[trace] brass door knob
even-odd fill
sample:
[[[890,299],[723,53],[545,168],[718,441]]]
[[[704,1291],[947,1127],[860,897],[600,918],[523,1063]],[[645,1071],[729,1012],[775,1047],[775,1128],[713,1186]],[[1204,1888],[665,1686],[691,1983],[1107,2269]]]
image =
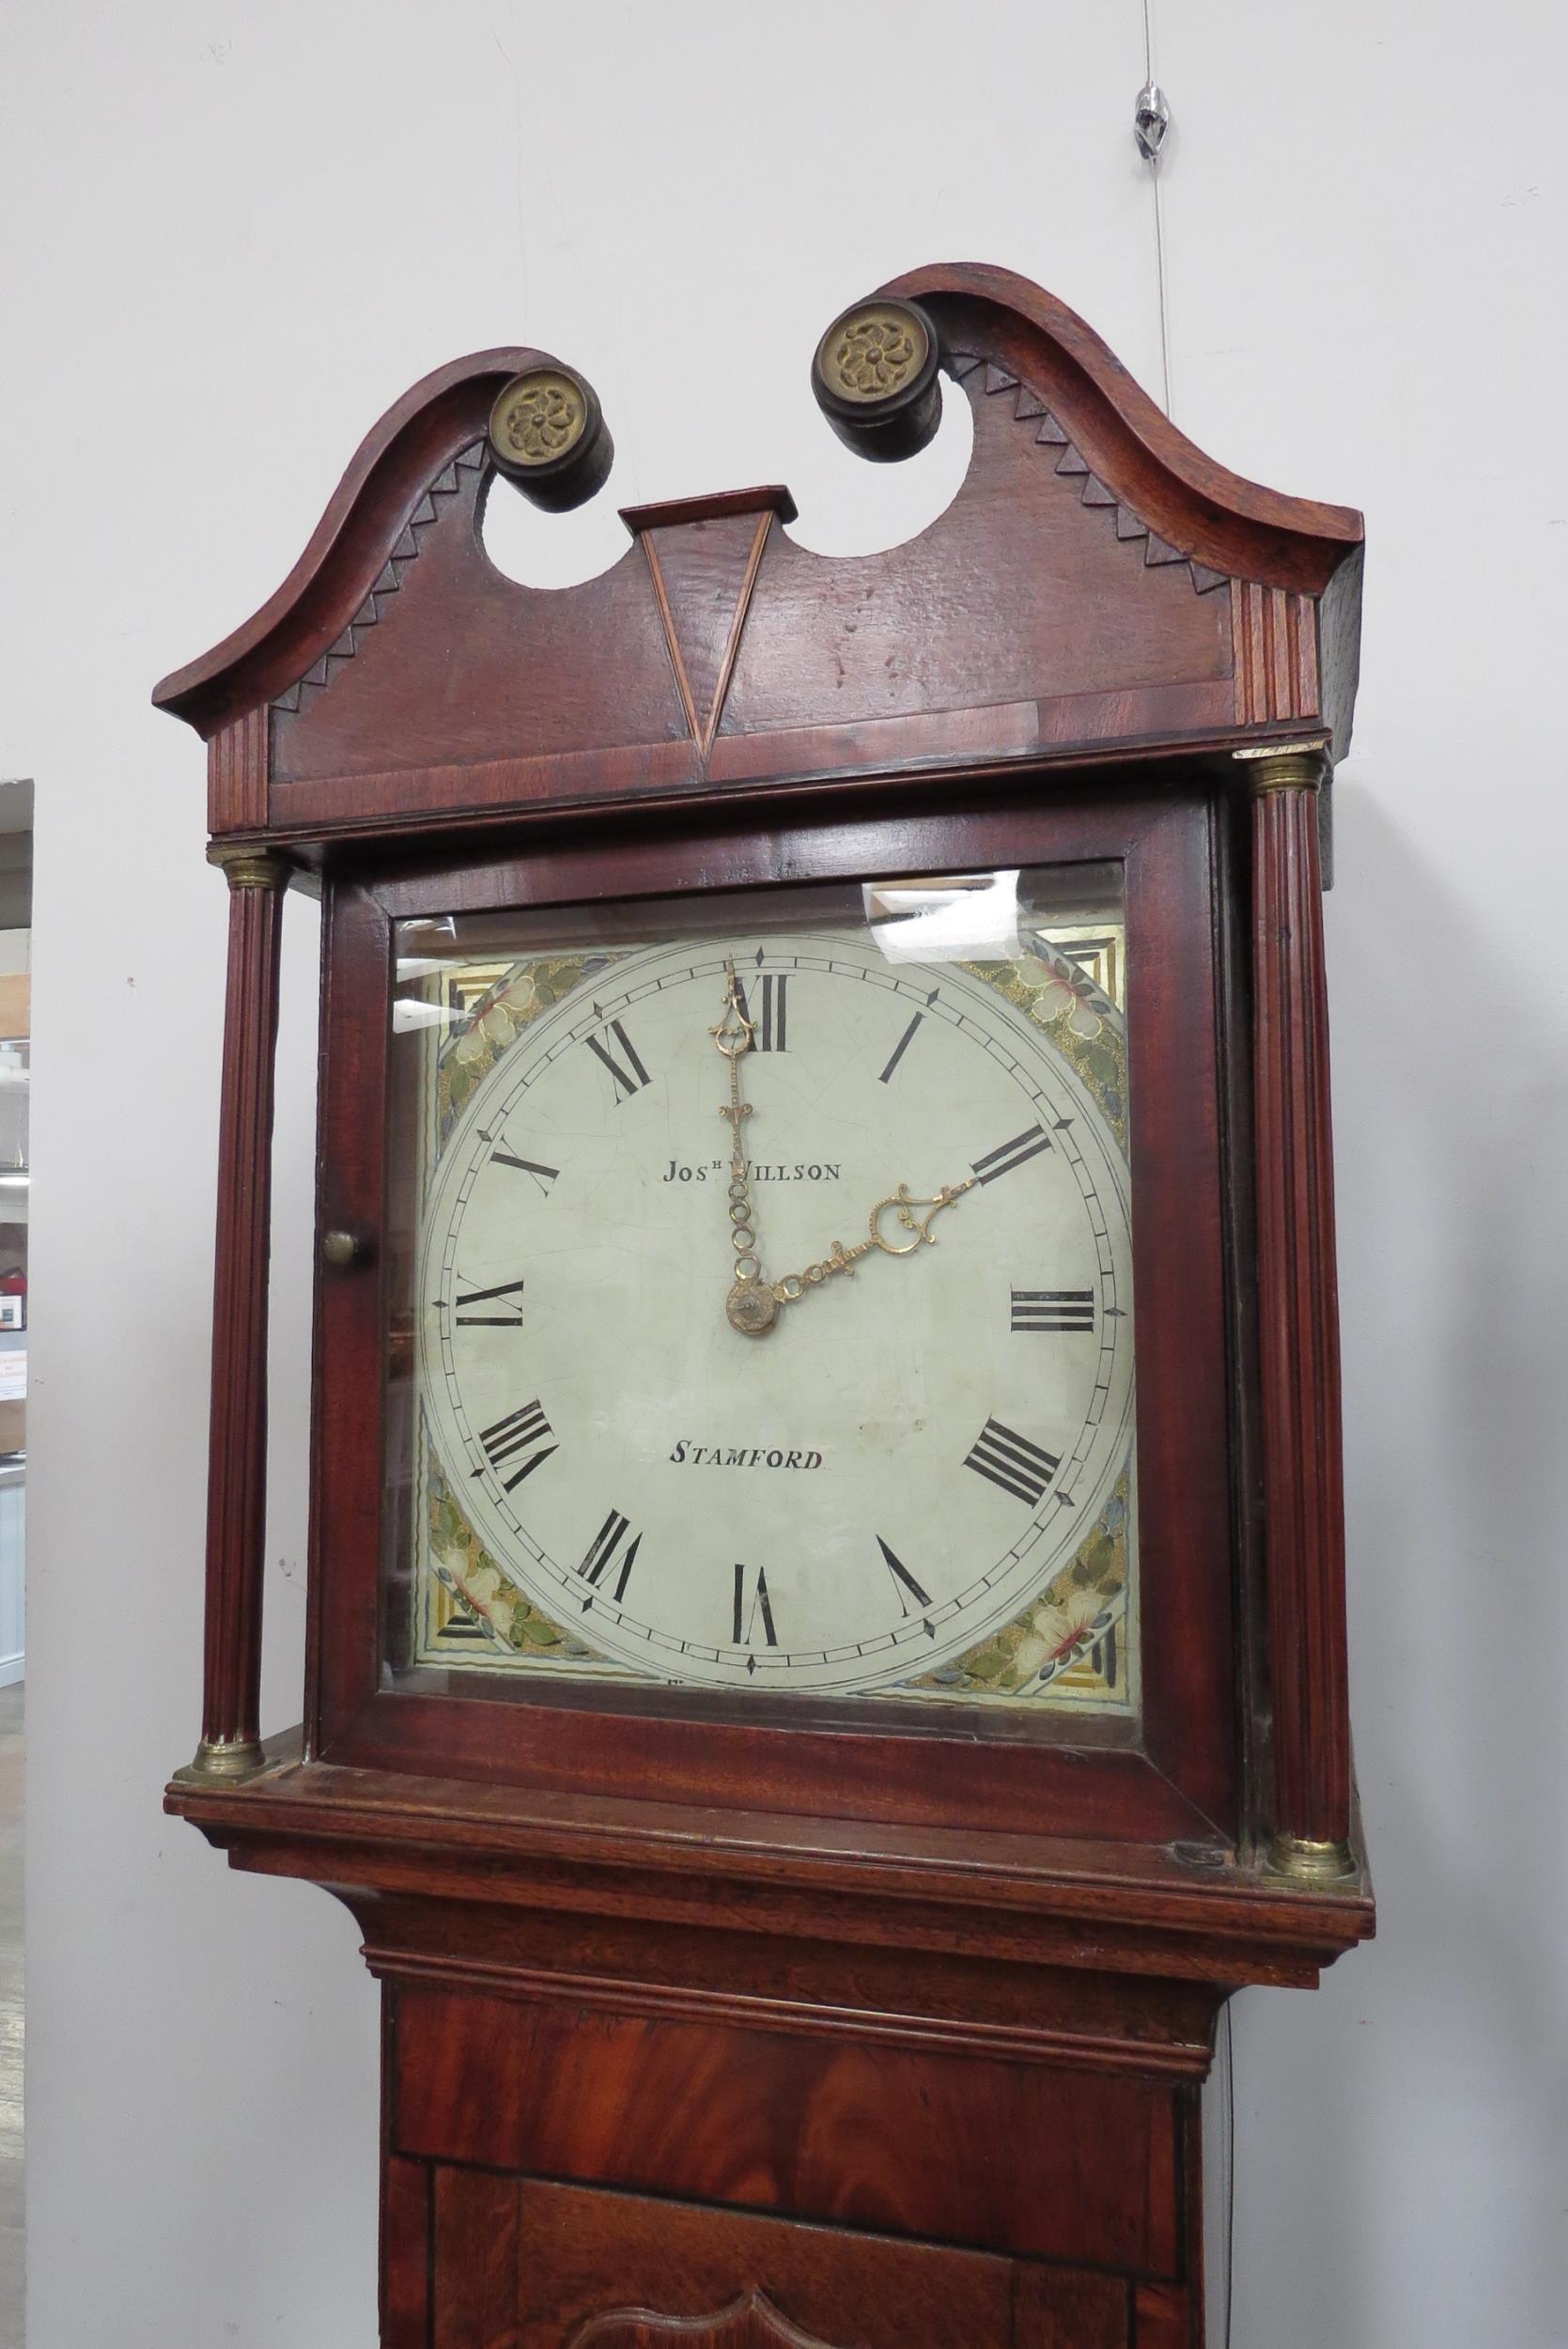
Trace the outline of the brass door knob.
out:
[[[323,1263],[332,1268],[344,1269],[369,1263],[372,1252],[370,1242],[365,1235],[344,1227],[335,1227],[326,1231],[321,1238],[320,1251]]]

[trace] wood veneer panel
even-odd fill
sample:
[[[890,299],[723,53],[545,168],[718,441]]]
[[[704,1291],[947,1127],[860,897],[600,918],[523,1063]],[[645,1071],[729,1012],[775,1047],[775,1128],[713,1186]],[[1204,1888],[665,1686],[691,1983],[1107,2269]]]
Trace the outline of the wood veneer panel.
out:
[[[469,1986],[487,1942],[498,1943],[505,1979],[533,1996],[523,1940],[532,1910],[572,1920],[646,1918],[654,1926],[801,1939],[803,1976],[815,1971],[820,1945],[847,1944],[846,1982],[862,1950],[924,1952],[1129,1975],[1129,2012],[1144,2012],[1136,1983],[1151,1984],[1148,2018],[1161,2046],[1140,2069],[1207,2074],[1208,2031],[1194,2041],[1194,1984],[1227,1990],[1243,1981],[1311,1986],[1320,1969],[1374,1931],[1374,1905],[1363,1879],[1289,1889],[1253,1855],[1216,1865],[1215,1855],[1041,1835],[1022,1837],[683,1807],[644,1796],[626,1801],[301,1762],[299,1732],[268,1741],[271,1768],[240,1790],[178,1781],[165,1790],[165,1810],[189,1818],[240,1867],[329,1884],[356,1908],[374,1965],[392,1978],[431,1971],[446,1950]],[[1104,2010],[1091,1995],[1072,2037],[1082,2058],[1104,2046],[1106,2069],[1127,2052],[1100,2039]],[[475,1945],[458,1921],[459,1902],[492,1911]],[[743,1995],[756,1981],[749,1959],[731,1986]]]
[[[539,756],[630,744],[649,746],[690,739],[649,567],[633,545],[613,568],[566,593],[532,590],[505,578],[485,557],[479,538],[485,487],[479,469],[458,462],[419,537],[418,551],[372,627],[355,627],[320,687],[307,689],[298,709],[273,708],[272,771],[279,784],[527,755]],[[493,495],[515,495],[505,483],[496,483]]]
[[[384,2163],[381,2205],[381,2260],[380,2349],[429,2349],[431,2314],[432,2200],[431,2171],[427,2164],[390,2155]]]
[[[1044,691],[1031,698],[877,719],[837,720],[766,733],[719,735],[713,746],[707,775],[712,782],[762,784],[799,775],[858,781],[884,773],[903,804],[920,770],[1046,759],[1071,747],[1081,761],[1086,746],[1104,746],[1107,756],[1128,756],[1128,746],[1222,739],[1232,720],[1233,687],[1229,677],[1079,692]]]
[[[1014,2349],[1126,2349],[1130,2340],[1130,2292],[1126,2280],[1119,2277],[1030,2267],[1016,2270]]]
[[[1011,2349],[1014,2266],[1006,2258],[656,2200],[527,2181],[522,2187],[519,2349],[560,2349],[577,2327],[618,2304],[677,2318],[701,2318],[758,2290],[793,2325],[829,2342],[846,2342],[863,2349]]]
[[[470,1685],[427,1695],[406,1689],[369,1698],[327,1749],[332,1759],[391,1771],[427,1758],[477,1781],[505,1771],[538,1786],[567,1790],[584,1785],[629,1797],[652,1784],[700,1804],[760,1807],[770,1799],[800,1815],[921,1824],[938,1817],[947,1825],[1026,1834],[1042,1822],[1064,1822],[1080,1834],[1157,1843],[1216,1839],[1212,1819],[1141,1754],[1095,1751],[1086,1736],[1005,1740],[983,1725],[970,1734],[911,1735],[912,1723],[827,1726],[803,1713],[799,1727],[752,1720],[732,1699],[727,1719],[703,1706],[703,1692],[680,1692],[644,1710],[611,1686],[609,1693],[498,1687],[483,1695]]]
[[[1362,541],[1362,519],[1355,510],[1283,495],[1234,474],[1189,442],[1130,377],[1091,327],[1063,303],[1015,272],[985,264],[924,265],[883,286],[881,292],[924,304],[939,323],[948,351],[963,347],[984,359],[989,380],[1000,374],[1033,385],[1066,427],[1091,472],[1130,501],[1141,520],[1167,541],[1216,570],[1316,592]]]
[[[382,1304],[384,1269],[373,1251],[353,1268],[318,1274],[312,1401],[311,1555],[304,1715],[312,1749],[331,1735],[342,1698],[330,1660],[346,1653],[374,1655],[380,1617],[379,1569],[383,1445]],[[388,1021],[344,1017],[343,967],[348,962],[387,973],[391,937],[386,920],[367,891],[347,888],[330,893],[324,921],[323,1029],[330,1045],[322,1063],[318,1227],[374,1235],[380,1230],[382,1192],[382,1134],[379,1115],[360,1126],[343,1104],[384,1099]],[[334,1558],[331,1571],[322,1553],[329,1545]]]
[[[1140,2285],[1135,2293],[1134,2349],[1202,2349],[1201,2307],[1195,2293],[1173,2286]]]
[[[434,2294],[430,2349],[518,2349],[519,2187],[516,2181],[464,2170],[437,2168],[433,2181]]]
[[[1016,396],[987,397],[983,371],[964,382],[974,414],[974,447],[968,482],[951,506],[919,537],[877,555],[823,559],[775,529],[764,554],[720,728],[721,737],[781,732],[815,723],[859,722],[1037,701],[1063,692],[1092,695],[1230,677],[1234,656],[1227,598],[1196,595],[1185,565],[1150,568],[1143,545],[1118,540],[1112,517],[1083,505],[1084,474],[1062,474],[1063,449],[1039,443],[1034,424],[1016,414]]]
[[[526,1907],[458,1898],[453,1887],[434,1924],[427,1900],[382,1890],[368,1900],[346,1893],[363,1926],[366,1962],[388,1982],[493,1992],[576,2009],[735,2024],[879,2046],[1040,2061],[1094,2070],[1192,2080],[1207,2075],[1218,1995],[1212,1986],[1113,1973],[1104,1926],[1096,1937],[1105,1969],[1090,1972],[1048,1963],[1050,1939],[1037,1925],[1027,1937],[1027,1963],[1009,1936],[1007,1959],[964,1955],[939,1946],[945,1923],[932,1903],[922,1904],[919,1949],[886,1949],[851,1938],[847,1919],[823,1938],[767,1931],[753,1901],[742,1928],[713,1875],[701,1885],[701,1922],[677,1923],[646,1915],[647,1896],[612,1916],[570,1913],[536,1867],[528,1871],[538,1905]]]
[[[153,692],[154,706],[178,715],[208,739],[225,724],[289,688],[331,651],[374,595],[410,518],[447,465],[482,432],[495,396],[513,375],[549,357],[527,348],[502,348],[460,358],[427,375],[402,396],[367,434],[344,474],[303,552],[285,583],[249,620],[202,657],[163,679]]]
[[[785,2034],[595,2015],[579,2018],[484,1997],[406,1990],[399,1996],[393,2147],[407,2154],[713,2201],[1001,2250],[1121,2267],[1156,2277],[1176,2274],[1181,2254],[1175,2092],[1131,2080],[980,2060],[805,2043]]]
[[[1025,768],[1047,790],[1072,786],[1048,774],[1048,761],[1082,768],[1086,747],[1110,763],[1141,750],[1152,759],[1173,759],[1188,750],[1222,749],[1232,730],[1234,692],[1230,678],[1094,693],[1048,694],[1029,701],[798,728],[773,734],[717,736],[705,767],[691,739],[529,756],[513,756],[272,783],[271,833],[302,844],[373,834],[377,840],[450,837],[499,822],[573,810],[588,827],[621,804],[670,806],[722,783],[732,802],[744,791],[748,802],[798,787],[853,789],[859,801],[875,794],[908,818],[913,792],[928,787],[941,766],[977,772]]]

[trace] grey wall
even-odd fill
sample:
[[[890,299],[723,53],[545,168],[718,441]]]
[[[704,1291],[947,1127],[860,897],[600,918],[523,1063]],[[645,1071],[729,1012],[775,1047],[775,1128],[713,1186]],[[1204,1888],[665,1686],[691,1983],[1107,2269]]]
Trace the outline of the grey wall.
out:
[[[787,476],[814,543],[863,544],[913,526],[920,485],[840,452],[809,404],[806,355],[834,308],[892,271],[932,257],[996,259],[1035,276],[1087,314],[1145,384],[1160,379],[1151,201],[1128,132],[1144,55],[1139,6],[664,5],[167,0],[132,9],[15,0],[0,28],[8,490],[0,565],[0,771],[38,777],[29,1888],[31,2349],[366,2349],[374,2331],[376,2007],[349,1918],[318,1891],[238,1877],[159,1812],[159,1787],[196,1735],[210,1261],[225,901],[204,863],[200,747],[147,708],[150,683],[254,611],[289,568],[364,429],[419,374],[458,352],[530,336],[569,354],[599,385],[622,451],[614,504]],[[1568,18],[1559,4],[1156,2],[1157,61],[1177,114],[1165,182],[1173,412],[1203,448],[1276,487],[1365,506],[1370,530],[1362,717],[1340,787],[1339,882],[1327,910],[1336,1027],[1356,1713],[1383,1930],[1314,1996],[1249,1994],[1238,2009],[1236,2343],[1261,2349],[1383,2349],[1404,2341],[1535,2349],[1564,2335],[1562,2059],[1564,1520],[1562,723],[1564,162],[1549,98],[1568,69]],[[281,1127],[268,1726],[295,1718],[302,1638],[312,914],[291,908]],[[606,506],[531,538],[539,564],[605,560],[617,537]]]

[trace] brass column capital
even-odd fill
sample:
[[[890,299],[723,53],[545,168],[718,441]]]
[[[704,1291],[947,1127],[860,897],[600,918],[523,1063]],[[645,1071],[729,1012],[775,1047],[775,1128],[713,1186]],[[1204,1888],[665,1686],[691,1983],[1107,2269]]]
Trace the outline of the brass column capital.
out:
[[[225,872],[231,891],[245,889],[278,890],[286,888],[296,870],[287,858],[273,850],[210,841],[207,850],[208,862]]]
[[[1231,756],[1246,770],[1243,779],[1253,796],[1276,790],[1318,790],[1329,777],[1328,744],[1326,738],[1318,737],[1297,742],[1281,742],[1236,748]]]

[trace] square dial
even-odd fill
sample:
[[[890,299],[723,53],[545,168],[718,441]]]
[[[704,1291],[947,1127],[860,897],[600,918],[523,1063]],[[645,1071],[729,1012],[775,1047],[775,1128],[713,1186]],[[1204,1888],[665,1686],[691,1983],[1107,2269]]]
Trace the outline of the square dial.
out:
[[[393,1143],[397,1192],[389,1623],[398,1663],[461,1671],[1137,1717],[1139,1672],[1124,923],[1118,867],[1083,865],[628,907],[403,922],[396,936]]]

